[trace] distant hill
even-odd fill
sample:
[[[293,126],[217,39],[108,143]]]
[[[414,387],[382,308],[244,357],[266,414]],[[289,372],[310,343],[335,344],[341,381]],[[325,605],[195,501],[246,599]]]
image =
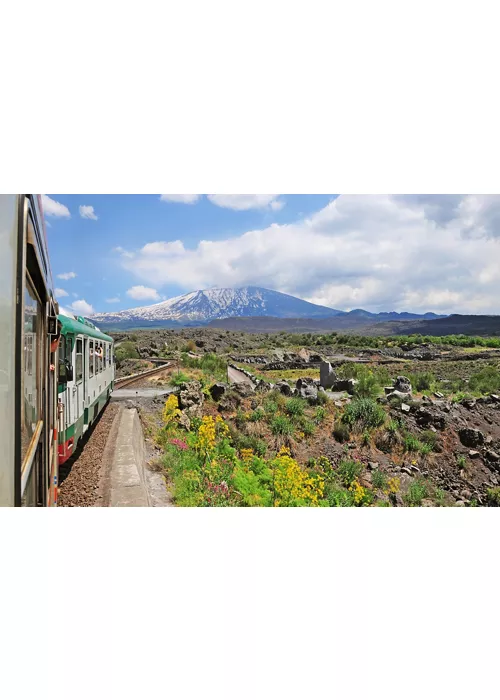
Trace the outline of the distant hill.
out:
[[[355,333],[374,336],[379,335],[403,335],[419,333],[423,335],[431,335],[435,336],[461,334],[467,335],[490,336],[500,335],[500,316],[479,316],[453,315],[448,317],[422,318],[407,320],[388,320],[373,323],[379,318],[391,314],[383,314],[366,316],[346,313],[333,317],[322,319],[283,319],[266,317],[222,319],[210,322],[207,326],[227,330],[253,332],[330,332]]]

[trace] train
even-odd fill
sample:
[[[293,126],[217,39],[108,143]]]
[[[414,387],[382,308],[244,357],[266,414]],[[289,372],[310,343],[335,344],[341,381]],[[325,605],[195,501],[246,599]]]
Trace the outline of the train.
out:
[[[23,506],[34,507],[57,506],[59,482],[59,466],[71,457],[90,426],[97,421],[113,390],[115,375],[114,341],[88,320],[60,307],[55,297],[42,204],[41,195],[0,195],[0,455],[0,506]]]

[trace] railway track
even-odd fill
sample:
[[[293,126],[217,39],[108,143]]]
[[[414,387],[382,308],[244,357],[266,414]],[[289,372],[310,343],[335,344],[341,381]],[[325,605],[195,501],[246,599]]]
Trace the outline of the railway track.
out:
[[[141,380],[145,378],[151,377],[162,372],[166,369],[171,366],[170,362],[165,364],[143,372],[116,380],[114,385],[114,389],[122,389],[126,387],[130,386]]]

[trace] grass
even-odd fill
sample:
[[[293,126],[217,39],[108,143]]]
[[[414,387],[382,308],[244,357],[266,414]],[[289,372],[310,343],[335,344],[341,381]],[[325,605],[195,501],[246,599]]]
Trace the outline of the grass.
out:
[[[294,426],[290,419],[286,416],[282,415],[277,415],[273,417],[270,424],[271,430],[274,435],[288,436],[292,436],[295,430]]]
[[[436,380],[435,375],[431,372],[428,371],[424,372],[411,373],[408,375],[412,385],[412,389],[420,392],[432,389]]]
[[[427,485],[422,479],[418,479],[411,483],[406,494],[403,497],[404,504],[410,507],[417,507],[422,505],[422,501],[427,498],[429,494]]]
[[[467,465],[467,463],[466,459],[464,455],[459,455],[457,458],[457,466],[461,469],[465,469]]]
[[[382,490],[386,489],[387,485],[387,479],[383,472],[378,469],[372,472],[372,483],[374,488]]]
[[[500,487],[495,487],[487,490],[487,495],[489,504],[493,506],[500,507]]]
[[[362,465],[354,460],[344,459],[340,461],[337,471],[337,476],[346,487],[350,487],[357,478],[361,473]]]
[[[305,407],[305,402],[300,398],[291,398],[286,402],[285,409],[286,413],[290,416],[295,418],[300,417],[304,415]]]
[[[334,425],[333,434],[334,437],[337,442],[342,443],[349,441],[350,437],[350,432],[348,426],[339,422]]]
[[[192,378],[183,372],[182,371],[177,373],[173,373],[170,378],[169,383],[177,387],[185,383],[189,382]]]
[[[351,403],[346,406],[342,420],[346,424],[352,428],[356,427],[359,429],[369,429],[381,426],[386,421],[386,414],[383,408],[372,399],[368,398],[356,398]]]

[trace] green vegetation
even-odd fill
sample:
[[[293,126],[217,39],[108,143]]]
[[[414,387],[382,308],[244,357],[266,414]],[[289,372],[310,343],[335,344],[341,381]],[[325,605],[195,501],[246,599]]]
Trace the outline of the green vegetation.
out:
[[[115,356],[118,364],[127,359],[138,359],[139,355],[135,343],[131,341],[125,341],[119,344],[115,349]]]
[[[273,417],[270,424],[271,430],[274,435],[288,436],[292,436],[295,429],[293,424],[289,418],[284,415],[280,414]]]
[[[484,394],[494,393],[500,390],[500,372],[496,366],[489,365],[483,369],[472,374],[469,381],[469,389],[475,393]]]
[[[374,428],[382,426],[386,419],[386,414],[383,408],[372,399],[368,398],[357,398],[346,406],[342,420],[352,428],[360,430]]]
[[[300,398],[291,398],[286,402],[285,409],[286,413],[291,416],[295,418],[305,415],[304,414],[306,402]]]
[[[387,488],[387,481],[386,477],[383,472],[377,469],[372,472],[372,483],[375,489],[384,490]]]
[[[422,505],[422,501],[426,498],[428,498],[429,492],[427,484],[421,479],[417,479],[411,483],[406,494],[404,495],[403,500],[406,505],[411,507],[420,506]]]
[[[487,495],[489,504],[493,506],[500,507],[500,487],[496,487],[492,488],[487,489]]]
[[[191,379],[188,375],[181,371],[180,372],[176,372],[171,375],[169,382],[176,387],[181,385],[182,384],[189,382]]]

